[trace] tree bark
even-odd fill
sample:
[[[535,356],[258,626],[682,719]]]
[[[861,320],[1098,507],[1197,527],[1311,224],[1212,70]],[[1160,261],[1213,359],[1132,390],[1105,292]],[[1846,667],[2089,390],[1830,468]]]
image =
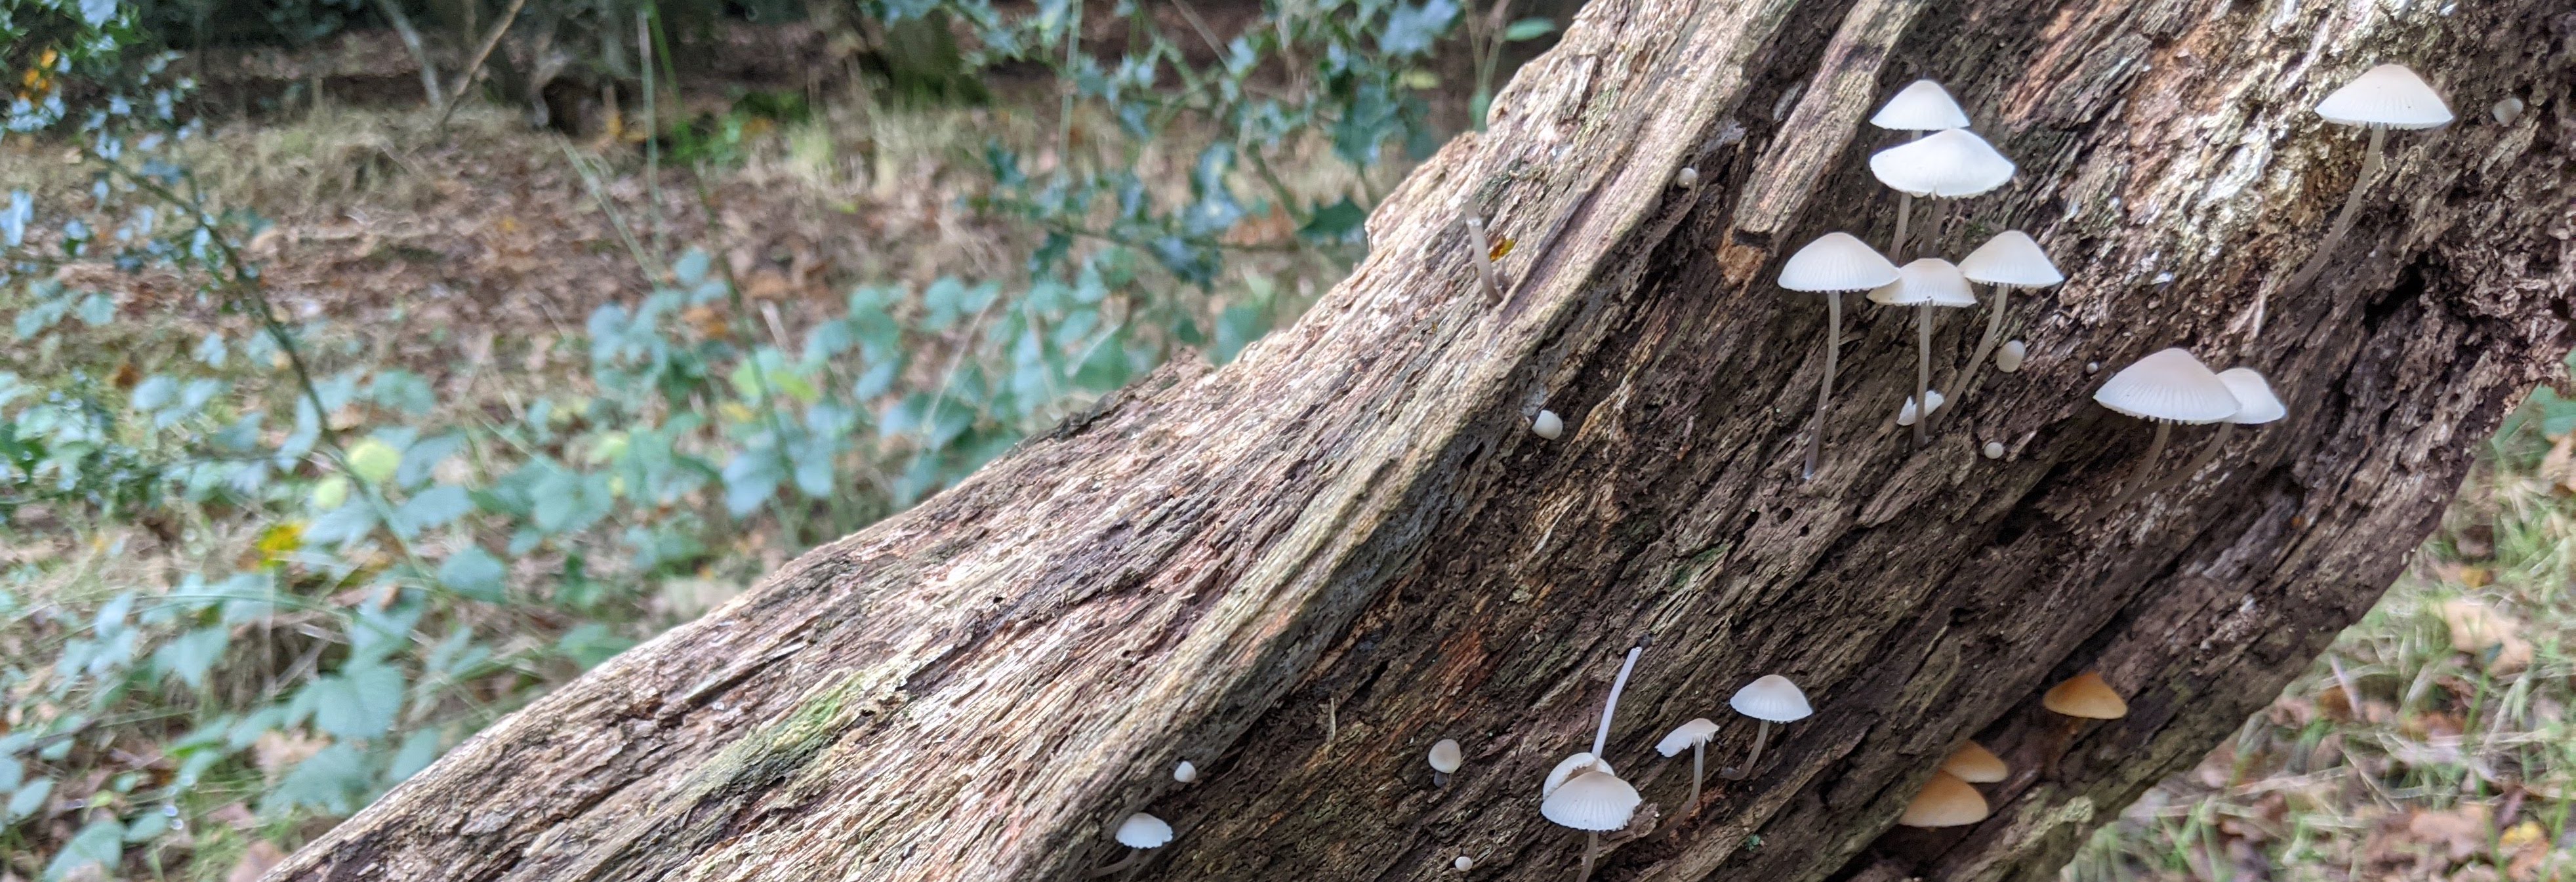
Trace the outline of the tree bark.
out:
[[[1605,838],[1595,879],[2049,878],[2090,829],[2241,724],[2381,593],[2442,512],[2482,439],[2569,348],[2576,118],[2569,112],[2572,15],[2555,0],[2392,5],[2206,1],[1598,0],[1498,98],[1491,131],[1455,138],[1373,214],[1370,258],[1308,315],[1221,370],[1176,362],[907,513],[805,555],[727,606],[630,651],[492,727],[293,857],[269,879],[1076,879],[1127,854],[1107,834],[1128,812],[1153,811],[1180,832],[1143,862],[1139,879],[1566,879],[1583,839],[1539,817],[1538,784],[1557,759],[1586,747],[1621,651],[1652,635],[1612,730],[1608,758],[1646,795],[1638,826]],[[2010,326],[2031,352],[2018,374],[1984,373],[1924,448],[1887,420],[1914,386],[1912,317],[1900,308],[1855,311],[1818,477],[1796,478],[1826,320],[1822,303],[1771,285],[1784,253],[1834,228],[1885,242],[1896,200],[1867,175],[1865,154],[1901,138],[1861,124],[1882,97],[1922,74],[1943,79],[2022,174],[1922,235],[1953,257],[2007,226],[2037,234],[2071,281],[2013,298]],[[2113,368],[2172,345],[2268,374],[2291,416],[2246,432],[2201,476],[2110,509],[2151,431],[2086,400]],[[2308,110],[2345,79],[2389,59],[2408,62],[2451,96],[2458,124],[2392,137],[2387,172],[2325,277],[2272,307],[2259,345],[2230,325],[2307,258],[2361,163],[2362,139]],[[1709,764],[1738,763],[1755,730],[1723,707],[1736,686],[1773,671],[1804,684],[1817,712],[1780,730],[1747,781],[1718,782],[1691,808],[1687,764],[1648,751],[1663,731],[1695,715],[1726,721]],[[1909,797],[1958,743],[1974,736],[2013,764],[1986,822],[1952,831],[1888,830]],[[2090,669],[2129,696],[2130,715],[2065,734],[2035,699],[2056,680]],[[1506,305],[1487,305],[1459,221],[1470,208],[1520,246],[1505,259]],[[1466,767],[1435,788],[1423,752],[1444,736],[1465,745]],[[1936,342],[1952,371],[1984,323],[1949,321]],[[1526,429],[1541,402],[1568,421],[1557,442]],[[2168,462],[2186,462],[2210,430],[2180,427]],[[2511,95],[2528,110],[2501,124],[2486,109]],[[1170,778],[1182,758],[1202,770],[1194,786]]]

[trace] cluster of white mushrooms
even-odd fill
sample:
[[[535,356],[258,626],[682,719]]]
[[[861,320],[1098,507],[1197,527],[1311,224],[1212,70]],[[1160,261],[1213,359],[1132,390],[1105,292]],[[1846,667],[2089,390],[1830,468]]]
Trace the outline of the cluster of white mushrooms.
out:
[[[1829,232],[1795,252],[1780,269],[1781,288],[1825,295],[1829,319],[1816,414],[1808,437],[1803,475],[1812,479],[1818,464],[1839,349],[1842,293],[1865,291],[1874,304],[1917,307],[1918,347],[1915,391],[1895,417],[1922,444],[1942,408],[1954,411],[1990,355],[2001,373],[2017,373],[2029,354],[2022,340],[2002,341],[2010,291],[2056,286],[2066,280],[2034,237],[2015,229],[1999,233],[1955,263],[1928,255],[1897,266],[1887,255],[1905,255],[1915,199],[1954,200],[1985,194],[2011,181],[2015,165],[1972,131],[1965,110],[1935,81],[1910,83],[1869,120],[1880,128],[1914,133],[1910,141],[1871,156],[1873,176],[1900,194],[1895,229],[1885,255],[1849,233]],[[2235,426],[2273,422],[2287,411],[2262,375],[2245,366],[2214,372],[2187,350],[2168,347],[2119,370],[2093,396],[2110,410],[2155,423],[2155,438],[2114,507],[2190,478],[2222,453]],[[2330,122],[2367,128],[2369,151],[2344,207],[2312,258],[2282,289],[2293,294],[2311,280],[2349,229],[2364,190],[2380,170],[2386,130],[2436,128],[2454,118],[2443,101],[2421,78],[2402,66],[2382,64],[2331,94],[2316,109]],[[1590,751],[1564,757],[1540,785],[1540,814],[1549,821],[1587,834],[1578,881],[1588,879],[1602,833],[1622,832],[1633,824],[1644,797],[1603,757],[1617,703],[1644,647],[1630,648],[1607,697]],[[1970,740],[1946,758],[1897,821],[1912,828],[1976,824],[1990,808],[1974,785],[2006,781],[2011,770],[1997,754]],[[1759,676],[1731,696],[1730,707],[1758,725],[1744,765],[1720,770],[1727,781],[1751,778],[1772,726],[1804,719],[1814,713],[1806,695],[1786,676]],[[1986,285],[1994,294],[1984,334],[1945,392],[1931,388],[1933,309],[1976,307],[1973,285]],[[2044,752],[2049,770],[2086,721],[2124,717],[2126,702],[2099,675],[2085,672],[2046,691],[2043,707],[2069,720]],[[1114,829],[1114,839],[1136,851],[1093,872],[1094,877],[1131,869],[1175,835],[1170,825],[1150,813],[1128,814]],[[1708,718],[1683,722],[1654,747],[1668,759],[1688,748],[1694,756],[1688,810],[1699,809],[1705,778],[1705,749],[1721,726]],[[2191,464],[2160,482],[2149,480],[2176,424],[2214,424],[2220,429]],[[1466,218],[1482,292],[1491,303],[1504,298],[1480,220]],[[1427,751],[1434,786],[1444,786],[1466,761],[1459,741],[1443,738]],[[1565,421],[1552,410],[1529,412],[1532,432],[1551,441],[1563,436]],[[1185,759],[1171,773],[1177,783],[1196,782],[1199,770]],[[2259,294],[2250,318],[2255,336],[2260,332],[2265,302]],[[1685,167],[1675,178],[1679,187],[1697,184],[1697,171]],[[1460,854],[1451,863],[1462,872],[1477,860]],[[1983,445],[1988,459],[2003,455],[2000,442]]]

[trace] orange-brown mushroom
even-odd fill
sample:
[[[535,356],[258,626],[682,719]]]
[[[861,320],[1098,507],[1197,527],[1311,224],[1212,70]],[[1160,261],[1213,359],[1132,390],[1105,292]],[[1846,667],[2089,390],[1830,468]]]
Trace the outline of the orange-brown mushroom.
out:
[[[1903,826],[1930,828],[1960,826],[1981,821],[1989,815],[1989,807],[1982,795],[1966,782],[1946,772],[1936,772],[1905,810],[1896,823]]]
[[[2048,690],[2043,697],[2043,706],[2050,711],[2069,717],[2103,720],[2123,718],[2127,712],[2125,700],[2096,673],[2086,672],[2069,679]]]
[[[1972,784],[2002,782],[2009,776],[2009,767],[1998,756],[1974,741],[1965,743],[1944,762],[1939,770]]]

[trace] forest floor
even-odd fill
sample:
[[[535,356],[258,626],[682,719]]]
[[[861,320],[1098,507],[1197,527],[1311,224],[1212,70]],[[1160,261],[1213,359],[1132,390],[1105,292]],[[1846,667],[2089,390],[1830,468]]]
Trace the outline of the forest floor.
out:
[[[343,345],[373,351],[426,377],[451,409],[510,411],[518,395],[579,372],[542,338],[576,339],[593,308],[637,296],[652,284],[605,213],[622,210],[648,235],[703,243],[729,263],[772,323],[800,327],[860,282],[1009,277],[1035,237],[969,208],[982,138],[1000,132],[1040,140],[1028,119],[990,110],[902,110],[857,100],[817,109],[814,121],[752,133],[735,162],[709,168],[702,202],[685,174],[646,181],[630,144],[578,144],[528,131],[502,112],[468,112],[442,142],[419,113],[326,108],[295,118],[218,128],[199,171],[226,203],[257,208],[277,225],[252,243],[287,311],[328,321]],[[2066,874],[2072,880],[2550,880],[2576,877],[2569,808],[2576,805],[2576,638],[2576,473],[2569,464],[2576,419],[2559,419],[2554,397],[2528,407],[2494,442],[2443,525],[2385,600],[2231,743],[2156,789],[2098,835]],[[259,534],[216,532],[183,543],[156,539],[153,524],[19,523],[20,536],[0,543],[0,566],[71,559],[50,583],[17,587],[26,606],[73,602],[113,583],[170,585],[196,561],[255,556]],[[786,542],[748,535],[694,575],[659,585],[632,638],[696,616],[793,552]],[[243,833],[173,878],[242,878],[277,857],[277,831],[236,801],[187,820]],[[0,190],[77,193],[87,174],[15,140],[0,148]],[[145,284],[123,292],[120,313],[176,326],[241,322]],[[1340,264],[1305,254],[1255,263],[1264,281],[1311,297],[1336,282]],[[568,628],[559,616],[533,615],[481,623],[481,628],[524,628],[523,642],[556,642]],[[271,774],[315,749],[283,738],[258,748]],[[121,324],[67,330],[94,346],[123,346]],[[1291,182],[1300,193],[1334,194],[1350,181],[1317,174]],[[578,672],[575,667],[533,671],[531,692]],[[1179,151],[1163,176],[1181,180],[1188,154]],[[0,882],[36,875],[0,861]]]

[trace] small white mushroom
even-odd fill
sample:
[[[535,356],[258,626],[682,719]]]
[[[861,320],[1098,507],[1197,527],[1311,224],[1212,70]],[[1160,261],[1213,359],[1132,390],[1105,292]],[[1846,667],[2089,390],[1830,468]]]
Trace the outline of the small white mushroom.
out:
[[[1694,754],[1694,770],[1690,806],[1695,807],[1699,804],[1704,776],[1704,761],[1705,747],[1719,729],[1718,724],[1706,718],[1695,718],[1679,726],[1657,744],[1656,749],[1663,757],[1673,757],[1686,747]]]
[[[2491,116],[2498,124],[2509,126],[2516,122],[2525,110],[2525,102],[2518,97],[2509,96],[2495,103],[2491,109]]]
[[[2009,294],[2016,289],[2035,289],[2060,285],[2066,278],[2032,236],[2017,230],[2008,230],[1991,238],[1960,262],[1961,274],[1970,281],[1985,284],[1992,288],[1994,296],[1986,329],[1965,367],[1953,376],[1952,398],[1965,395],[1988,354],[1994,350],[2003,333]],[[2010,367],[2005,367],[2002,358],[1997,360],[1998,369],[2008,374],[2018,369],[2021,355],[2015,354]]]
[[[1774,673],[1758,678],[1736,692],[1730,699],[1730,706],[1739,713],[1760,720],[1756,740],[1743,767],[1721,770],[1721,777],[1731,780],[1744,780],[1750,776],[1765,744],[1770,724],[1796,721],[1812,715],[1812,708],[1803,692],[1788,678]]]
[[[1777,283],[1786,290],[1824,293],[1828,306],[1828,334],[1824,342],[1823,376],[1819,386],[1817,407],[1805,452],[1802,478],[1812,479],[1819,463],[1822,439],[1837,365],[1841,319],[1840,297],[1843,292],[1871,290],[1897,281],[1901,274],[1896,266],[1856,237],[1844,232],[1831,232],[1802,247],[1783,264]]]
[[[1472,869],[1475,863],[1472,857],[1464,855],[1459,855],[1453,860],[1452,864],[1455,869],[1462,872]]]
[[[2330,123],[2367,128],[2369,140],[2363,164],[2343,208],[2309,260],[2282,288],[2285,294],[2301,290],[2321,272],[2325,261],[2349,231],[2366,187],[2381,169],[2387,130],[2394,129],[2419,130],[2447,125],[2455,118],[2441,96],[2417,74],[2402,65],[2382,64],[2362,74],[2321,101],[2315,111]],[[2250,320],[2249,339],[2260,339],[2270,288],[2259,291]]]
[[[1918,363],[1916,395],[1908,401],[1909,408],[1915,400],[1929,401],[1928,409],[1938,409],[1941,399],[1930,391],[1932,337],[1934,308],[1973,308],[1977,303],[1968,280],[1956,265],[1937,257],[1914,260],[1900,268],[1898,280],[1872,290],[1867,296],[1874,303],[1897,306],[1915,305],[1918,342]],[[1927,442],[1928,424],[1899,415],[1899,425],[1913,426],[1916,444]]]
[[[1870,124],[1883,129],[1918,132],[1925,132],[1968,127],[1972,123],[1956,100],[1937,82],[1922,78],[1903,88],[1869,119]]]
[[[1114,837],[1116,841],[1134,850],[1124,859],[1091,871],[1090,876],[1100,877],[1126,870],[1142,861],[1147,851],[1163,846],[1173,839],[1173,830],[1166,822],[1148,813],[1138,812],[1128,816],[1115,828]]]
[[[1194,764],[1186,760],[1182,760],[1177,763],[1172,773],[1174,780],[1181,783],[1194,783],[1199,777],[1198,771]]]
[[[1685,166],[1677,171],[1675,178],[1675,185],[1684,188],[1694,187],[1698,182],[1699,174],[1694,167]]]
[[[2019,339],[2005,342],[1996,355],[1995,362],[1998,371],[2007,374],[2017,373],[2025,362],[2027,355],[2027,348],[2025,343]]]
[[[1963,128],[1952,128],[1873,154],[1869,161],[1874,177],[1901,194],[1896,230],[1891,240],[1890,253],[1901,257],[1904,252],[1912,198],[1956,199],[1983,194],[2007,183],[2016,171],[2014,164],[1981,138]]]
[[[2173,424],[2208,424],[2228,419],[2241,409],[2241,405],[2226,383],[2189,352],[2179,348],[2169,348],[2152,354],[2119,371],[2094,394],[2095,401],[2118,413],[2154,422],[2155,436],[2122,495],[2112,505],[2113,510],[2124,506],[2147,489],[2154,465],[2167,444]]]
[[[1542,439],[1553,440],[1560,438],[1564,430],[1562,418],[1552,410],[1542,409],[1532,421],[1532,431]]]
[[[1427,753],[1427,760],[1432,769],[1435,786],[1444,786],[1449,775],[1456,772],[1463,764],[1463,752],[1458,742],[1453,739],[1442,739],[1434,744]]]
[[[1990,441],[1984,443],[1982,450],[1985,457],[1989,459],[2001,459],[2006,452],[2005,445],[1998,441]]]
[[[2245,367],[2236,367],[2218,373],[2218,377],[2241,404],[2239,410],[2220,424],[2216,435],[2198,456],[2182,469],[2174,473],[2153,488],[2151,492],[2162,491],[2182,482],[2206,467],[2223,451],[2236,427],[2258,425],[2276,421],[2286,416],[2286,408],[2260,373]]]
[[[1902,404],[1895,423],[1900,426],[1916,426],[1921,422],[1915,398],[1910,397]],[[1938,413],[1946,402],[1941,392],[1937,391],[1926,392],[1931,411]]]

